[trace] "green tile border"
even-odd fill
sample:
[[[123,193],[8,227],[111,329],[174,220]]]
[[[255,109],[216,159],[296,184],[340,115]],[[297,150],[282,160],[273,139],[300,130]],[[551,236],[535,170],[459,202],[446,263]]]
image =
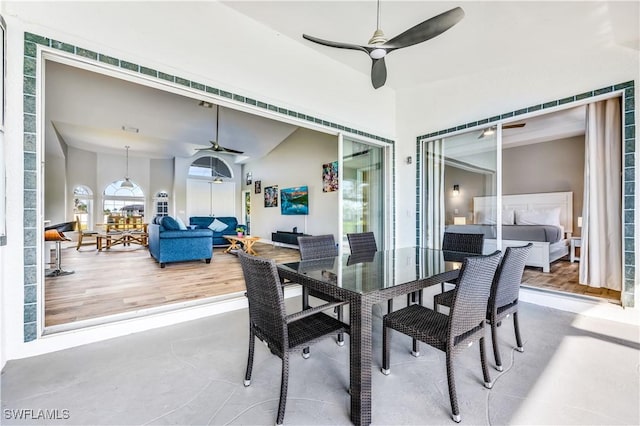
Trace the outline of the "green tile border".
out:
[[[416,244],[420,244],[421,214],[421,194],[422,190],[420,177],[421,169],[421,141],[447,135],[453,132],[486,124],[492,124],[502,120],[523,114],[569,104],[596,96],[621,90],[623,91],[623,149],[622,158],[624,162],[623,169],[623,221],[622,225],[624,246],[623,259],[624,271],[622,295],[622,304],[626,307],[634,307],[635,303],[634,298],[635,293],[638,289],[634,280],[635,274],[635,207],[636,141],[634,80],[604,87],[584,93],[523,108],[510,112],[464,124],[444,130],[439,130],[416,137],[416,232],[415,236]]]
[[[367,132],[324,120],[271,104],[226,91],[147,67],[77,46],[55,40],[36,34],[24,32],[23,81],[23,105],[30,105],[31,100],[27,98],[36,96],[36,69],[35,62],[37,54],[37,44],[73,54],[84,59],[88,59],[117,67],[162,81],[166,81],[193,89],[203,93],[218,95],[242,103],[277,113],[284,117],[292,117],[360,136],[391,145],[393,158],[395,159],[395,141],[390,139]],[[35,156],[35,144],[28,141],[35,141],[37,116],[35,111],[28,113],[24,111],[23,155],[27,158],[31,155]],[[37,320],[33,310],[34,302],[24,304],[24,343],[37,339]],[[35,163],[27,165],[25,161],[24,178],[23,176],[25,199],[29,198],[28,193],[37,191],[36,180],[32,178],[37,172]],[[25,240],[25,262],[24,267],[25,273],[30,269],[36,266],[36,248],[35,241],[28,246]],[[25,234],[33,235],[37,231],[35,223],[27,225],[27,218],[33,217],[36,212],[35,208],[25,207],[23,214],[25,221]],[[395,190],[395,163],[392,168],[393,178],[393,187]],[[395,227],[392,237],[395,241]],[[393,212],[395,216],[395,204]]]

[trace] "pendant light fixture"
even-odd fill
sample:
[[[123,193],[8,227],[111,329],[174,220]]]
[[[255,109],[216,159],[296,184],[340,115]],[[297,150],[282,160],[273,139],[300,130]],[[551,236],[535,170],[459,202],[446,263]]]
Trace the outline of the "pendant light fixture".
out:
[[[128,146],[125,146],[126,152],[126,173],[125,178],[122,182],[120,186],[122,188],[133,188],[134,184],[130,180],[128,171],[129,159],[128,161],[129,156],[128,154],[130,146],[126,145]]]

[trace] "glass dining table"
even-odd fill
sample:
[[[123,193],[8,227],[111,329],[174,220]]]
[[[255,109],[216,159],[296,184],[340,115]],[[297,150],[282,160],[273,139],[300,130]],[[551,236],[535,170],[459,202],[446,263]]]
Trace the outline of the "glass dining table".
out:
[[[350,333],[350,379],[351,407],[350,415],[352,423],[356,425],[367,425],[371,423],[371,397],[372,329],[373,305],[390,300],[395,297],[414,293],[427,287],[456,279],[463,260],[469,254],[414,247],[381,251],[362,255],[348,255],[312,260],[279,264],[277,266],[280,277],[303,286],[303,298],[308,297],[309,289],[317,292],[349,303]]]

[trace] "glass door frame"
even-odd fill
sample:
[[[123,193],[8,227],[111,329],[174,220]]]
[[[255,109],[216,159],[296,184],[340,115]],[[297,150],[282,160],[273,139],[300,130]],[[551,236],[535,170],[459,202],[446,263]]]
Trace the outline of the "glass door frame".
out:
[[[392,249],[395,245],[395,207],[396,203],[395,196],[395,165],[393,159],[395,156],[395,145],[391,143],[386,143],[369,139],[355,137],[354,135],[340,132],[338,135],[338,167],[339,183],[338,193],[338,236],[340,254],[343,253],[344,245],[348,245],[344,228],[344,152],[345,138],[353,142],[369,145],[382,149],[382,181],[381,208],[382,212],[381,225],[381,241],[377,241],[378,249]]]
[[[427,210],[425,193],[426,183],[425,171],[426,167],[426,159],[421,161],[424,155],[426,143],[436,140],[449,138],[467,133],[476,133],[493,126],[496,128],[495,139],[495,165],[496,169],[495,178],[495,194],[491,195],[496,197],[495,210],[496,208],[496,250],[502,250],[502,144],[502,135],[504,122],[497,122],[474,127],[448,133],[428,138],[422,138],[418,140],[416,156],[418,160],[416,170],[416,178],[418,183],[417,198],[418,211],[416,213],[416,220],[418,228],[416,235],[416,245],[422,247],[427,247],[425,215],[420,213]]]

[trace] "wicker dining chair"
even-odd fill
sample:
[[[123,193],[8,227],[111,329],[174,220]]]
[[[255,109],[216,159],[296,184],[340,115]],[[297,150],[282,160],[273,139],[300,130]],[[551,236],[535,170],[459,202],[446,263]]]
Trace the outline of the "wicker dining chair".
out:
[[[334,257],[338,255],[338,250],[333,234],[313,236],[302,236],[298,237],[298,243],[300,254],[301,261],[311,260]],[[328,302],[337,302],[337,300],[309,289],[308,295],[312,296]],[[335,310],[339,321],[343,321],[343,310],[341,306],[337,306]],[[342,333],[338,334],[337,343],[340,346],[344,345],[344,338]],[[305,310],[308,306],[308,301],[303,299],[303,307]],[[308,349],[303,352],[303,356],[308,357],[309,353]]]
[[[458,283],[454,290],[452,308],[449,316],[435,311],[418,304],[413,304],[383,316],[383,360],[382,373],[386,375],[390,373],[390,328],[428,344],[446,353],[446,366],[450,401],[452,410],[452,418],[456,423],[461,420],[456,393],[453,364],[454,356],[474,342],[479,341],[481,363],[485,387],[491,388],[492,384],[487,366],[484,341],[486,311],[492,282],[502,254],[498,250],[490,255],[469,257],[464,260],[460,273]]]
[[[286,314],[283,292],[274,260],[261,258],[238,252],[241,265],[245,280],[249,305],[249,346],[247,366],[244,381],[244,387],[250,386],[251,381],[256,337],[268,345],[271,352],[282,360],[281,384],[276,424],[281,426],[284,418],[288,384],[290,354],[302,351],[306,347],[330,334],[338,332],[349,332],[349,326],[321,311],[333,308],[341,303],[330,303],[291,314]]]
[[[518,306],[519,292],[526,261],[533,244],[531,243],[521,247],[507,247],[493,282],[486,314],[486,318],[490,324],[494,356],[497,371],[503,371],[497,337],[497,329],[501,324],[502,320],[513,314],[513,318],[517,348],[520,353],[524,351],[519,328],[518,315]],[[453,289],[434,296],[434,308],[437,312],[439,306],[451,307],[454,294]]]
[[[348,233],[347,236],[350,248],[352,254],[366,253],[370,253],[378,251],[374,233],[372,232],[363,232],[361,233]]]
[[[459,233],[445,232],[443,237],[442,248],[443,251],[450,251],[477,254],[483,254],[484,234],[470,233]],[[441,285],[441,291],[445,293],[445,281]]]

